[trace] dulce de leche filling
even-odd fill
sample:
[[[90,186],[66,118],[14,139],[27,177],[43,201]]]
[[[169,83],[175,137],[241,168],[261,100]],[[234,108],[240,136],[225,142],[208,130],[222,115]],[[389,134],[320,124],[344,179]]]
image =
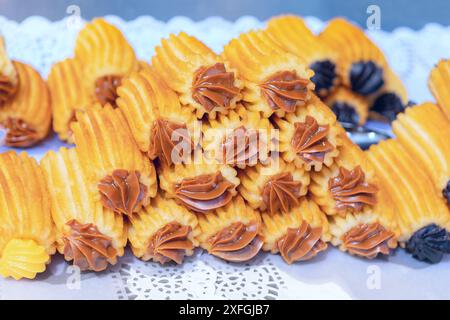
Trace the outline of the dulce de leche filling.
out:
[[[258,222],[254,221],[246,225],[241,222],[237,222],[233,223],[229,226],[224,228],[215,235],[209,239],[210,247],[209,253],[225,260],[235,262],[241,262],[250,260],[259,252],[263,244],[263,240],[258,236],[260,225]]]
[[[287,214],[290,210],[290,209],[298,204],[298,199],[300,196],[299,191],[300,193],[301,182],[294,180],[292,174],[288,172],[284,172],[276,175],[272,177],[267,181],[262,190],[262,199],[266,207],[271,214],[274,214],[281,210]]]
[[[293,112],[298,104],[304,104],[308,97],[308,88],[309,80],[300,78],[297,75],[295,71],[280,71],[271,76],[263,83],[259,85],[262,95],[273,110],[278,110],[280,109],[286,112]]]
[[[37,131],[30,125],[26,122],[21,119],[15,118],[8,118],[0,123],[0,128],[3,128],[6,132],[6,136],[4,141],[7,146],[13,147],[17,147],[22,148],[29,147],[37,143],[39,139]]]
[[[174,192],[177,199],[185,206],[189,209],[196,212],[205,213],[224,206],[230,202],[233,196],[232,191],[235,187],[235,185],[224,178],[220,171],[213,174],[206,174],[191,178],[184,179],[178,184],[176,184]]]
[[[394,248],[396,244],[396,240],[393,232],[387,230],[377,222],[378,223],[366,224],[361,224],[349,230],[342,238],[344,246],[349,252],[349,253],[371,259],[376,257],[380,253],[385,255],[389,255],[390,248]]]
[[[98,185],[98,189],[101,195],[102,204],[115,212],[130,216],[138,207],[144,198],[147,192],[147,187],[139,182],[140,174],[138,171],[129,172],[129,171],[122,169],[116,169],[112,174],[107,176],[100,181]]]
[[[295,130],[291,142],[294,152],[303,160],[308,163],[312,161],[323,163],[326,153],[334,150],[333,145],[328,141],[327,136],[329,129],[329,125],[319,125],[315,118],[307,115],[304,122],[296,122],[294,125]]]
[[[117,97],[118,99],[117,89],[121,84],[122,77],[115,75],[107,75],[99,78],[95,81],[95,96],[100,104],[104,105],[109,104],[114,107],[117,107],[116,102]]]
[[[217,63],[209,67],[204,66],[200,67],[194,74],[192,85],[192,96],[195,101],[204,107],[206,111],[210,112],[216,107],[226,108],[230,106],[231,100],[241,91],[234,84],[235,80],[235,76],[233,72],[227,72],[223,63]]]
[[[161,119],[157,119],[154,123],[152,128],[148,153],[148,156],[152,159],[159,157],[165,164],[170,165],[174,163],[179,163],[183,157],[185,151],[188,152],[192,151],[193,144],[186,126],[185,124],[180,124]]]
[[[365,175],[360,166],[356,166],[353,170],[348,170],[340,166],[338,176],[330,179],[328,183],[330,191],[336,203],[335,208],[339,211],[343,211],[348,209],[354,212],[361,212],[365,204],[366,205],[372,206],[376,204],[376,194],[378,189],[375,185],[370,184],[365,181]]]
[[[15,85],[11,82],[9,78],[5,76],[0,74],[0,106],[13,96],[17,89],[17,85]]]
[[[277,246],[280,253],[284,260],[289,264],[291,264],[296,261],[305,261],[311,259],[319,253],[327,248],[327,244],[319,238],[322,236],[322,227],[312,228],[307,222],[303,221],[299,228],[289,228],[284,236],[277,241]]]
[[[117,252],[113,246],[111,238],[101,233],[96,226],[90,223],[86,224],[82,224],[75,220],[70,220],[67,224],[70,228],[70,232],[63,236],[64,248],[64,258],[69,261],[73,260],[73,264],[79,267],[83,271],[89,270],[98,272],[106,269],[109,263],[114,264],[116,261]]]
[[[187,238],[192,229],[190,226],[184,226],[179,223],[174,221],[159,229],[151,238],[149,248],[150,254],[154,260],[163,264],[172,261],[176,262],[178,265],[182,263],[187,250],[193,250],[194,247],[192,242]]]
[[[256,161],[259,153],[259,135],[257,130],[248,130],[243,126],[235,129],[232,134],[225,137],[222,142],[222,148],[221,152],[222,160],[225,164],[233,165],[240,164],[248,164],[252,163]]]

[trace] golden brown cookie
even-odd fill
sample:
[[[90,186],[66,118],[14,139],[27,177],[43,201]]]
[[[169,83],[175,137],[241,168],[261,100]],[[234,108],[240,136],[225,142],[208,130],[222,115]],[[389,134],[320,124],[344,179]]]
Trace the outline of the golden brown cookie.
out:
[[[207,113],[209,118],[215,118],[217,113],[227,113],[229,109],[234,109],[237,103],[241,98],[242,83],[239,79],[234,69],[230,68],[229,64],[219,57],[214,52],[198,39],[183,32],[177,35],[171,34],[168,39],[163,39],[160,46],[155,47],[155,54],[152,60],[152,65],[171,88],[179,94],[181,103],[195,112],[196,116],[200,119]]]
[[[277,151],[277,145],[275,142],[276,137],[271,122],[267,119],[262,117],[260,113],[247,110],[243,105],[239,105],[235,110],[231,110],[227,115],[219,115],[214,119],[210,119],[203,122],[202,130],[203,134],[202,144],[204,151],[209,158],[213,158],[220,162],[243,169],[247,166],[255,166],[258,162],[266,160],[270,151]]]
[[[86,175],[88,183],[87,188],[92,189],[96,200],[101,201],[104,206],[120,214],[129,215],[140,210],[141,207],[149,204],[151,198],[156,195],[157,185],[155,168],[152,163],[139,149],[133,138],[131,131],[120,109],[113,109],[110,105],[103,106],[95,105],[82,112],[77,113],[77,121],[72,123],[71,128],[73,132],[76,149],[83,171]]]
[[[177,164],[171,166],[161,165],[158,169],[160,188],[166,192],[167,197],[176,199],[178,203],[182,204],[191,211],[199,213],[210,213],[214,210],[222,207],[233,201],[233,197],[238,193],[236,189],[240,182],[235,169],[229,165],[223,164],[213,159],[208,159],[200,156],[198,159],[192,159],[189,163]]]
[[[339,136],[339,129],[334,113],[317,97],[313,95],[305,107],[299,107],[292,113],[287,114],[284,118],[273,117],[273,121],[279,134],[279,151],[283,159],[287,162],[293,162],[297,167],[301,167],[308,171],[314,170],[319,172],[325,164],[325,166],[331,166],[339,153],[338,147],[341,143]]]
[[[181,162],[185,158],[190,158],[194,143],[198,138],[194,139],[196,120],[195,115],[187,108],[181,106],[177,94],[169,88],[154,70],[150,68],[141,72],[132,74],[129,78],[125,79],[117,91],[118,95],[117,104],[122,111],[129,124],[132,133],[141,151],[145,153],[153,160],[157,158],[169,166],[175,162]]]
[[[95,18],[80,31],[76,40],[74,52],[77,61],[82,69],[82,82],[92,99],[102,105],[110,104],[114,107],[116,106],[115,101],[117,97],[117,89],[120,85],[123,78],[135,71],[139,70],[139,63],[136,57],[133,49],[119,29],[101,18]]]
[[[320,40],[318,36],[314,35],[301,17],[292,15],[282,15],[268,20],[266,31],[282,48],[289,52],[302,58],[310,69],[314,71],[314,76],[310,79],[315,85],[315,91],[317,95],[323,98],[334,91],[340,80],[336,70],[338,53],[330,48],[327,44]]]
[[[75,59],[69,58],[53,65],[48,78],[48,84],[52,102],[53,128],[58,135],[60,139],[64,141],[73,142],[72,133],[70,127],[71,123],[76,120],[76,112],[84,110],[92,104],[94,100],[87,89],[84,84],[83,71],[81,64]]]
[[[252,111],[261,112],[267,118],[274,113],[281,117],[288,113],[292,113],[300,106],[304,106],[311,96],[314,85],[310,80],[313,75],[313,71],[307,68],[306,62],[299,57],[285,50],[264,31],[249,31],[232,40],[224,47],[223,56],[238,73],[244,81],[243,99],[246,103],[246,107]]]
[[[385,83],[381,90],[375,95],[369,98],[370,108],[370,118],[377,120],[381,120],[386,122],[390,122],[394,121],[397,115],[405,110],[405,108],[409,105],[408,94],[404,85],[400,79],[391,68],[386,69]]]
[[[146,207],[134,215],[130,217],[129,224],[129,238],[134,255],[146,261],[151,259],[162,264],[172,261],[181,264],[185,256],[189,256],[193,254],[194,248],[198,246],[198,242],[196,238],[199,234],[200,230],[196,216],[181,205],[177,204],[175,200],[159,195],[153,200],[151,205]]]
[[[432,180],[435,186],[435,192],[442,197],[450,208],[450,122],[439,107],[431,103],[424,103],[424,104],[411,107],[406,109],[404,113],[398,115],[397,120],[392,123],[393,131],[398,140],[409,154],[417,161],[417,165],[421,167],[428,175]]]
[[[371,147],[367,153],[368,158],[375,168],[380,181],[393,200],[395,207],[395,214],[400,232],[398,238],[401,245],[417,259],[434,263],[439,262],[445,253],[450,253],[450,237],[448,233],[450,229],[450,213],[442,198],[434,192],[429,192],[435,188],[431,180],[418,162],[419,158],[411,156],[408,152],[397,140],[389,139]]]
[[[201,233],[197,236],[201,247],[205,249],[208,253],[227,261],[236,262],[242,262],[247,261],[256,256],[262,247],[264,240],[261,233],[262,229],[261,217],[259,213],[246,204],[242,197],[238,196],[224,207],[217,209],[214,213],[208,214],[203,214],[198,216]]]
[[[301,168],[297,168],[294,164],[285,162],[282,158],[276,157],[270,159],[266,164],[259,163],[254,167],[249,167],[244,170],[240,170],[238,176],[241,182],[238,188],[239,192],[252,208],[266,211],[270,214],[283,213],[288,213],[300,204],[301,197],[306,195],[310,181],[310,174]]]
[[[34,279],[38,273],[45,271],[47,265],[50,261],[50,257],[55,251],[55,233],[50,210],[50,201],[43,173],[35,159],[30,158],[25,152],[19,154],[11,151],[0,154],[0,223],[1,227],[0,238],[0,275],[4,277],[11,277],[17,280],[23,278]]]
[[[51,100],[47,85],[38,72],[29,65],[20,62],[14,61],[13,65],[17,73],[18,81],[17,88],[12,96],[11,96],[0,106],[0,127],[7,133],[4,142],[7,146],[13,147],[24,148],[30,147],[38,143],[47,136],[50,128],[52,115],[51,108]]]
[[[263,249],[274,254],[278,252],[289,265],[297,261],[306,261],[312,259],[319,253],[327,249],[327,242],[331,239],[329,231],[328,221],[326,216],[314,202],[304,197],[300,202],[300,205],[287,213],[279,213],[274,215],[266,213],[261,214],[263,222],[262,232],[264,239],[264,244]]]
[[[369,100],[365,97],[357,94],[346,88],[342,86],[336,89],[332,94],[325,99],[325,103],[330,107],[335,114],[337,119],[341,124],[349,126],[353,126],[364,125],[367,119],[369,111]]]
[[[386,80],[386,76],[387,62],[381,50],[367,37],[362,29],[342,18],[334,18],[329,23],[319,36],[319,39],[339,54],[338,59],[338,72],[342,80],[343,85],[350,89],[354,92],[364,96],[375,94],[382,88]]]
[[[87,187],[89,183],[82,169],[77,153],[74,149],[61,148],[58,152],[50,151],[45,155],[40,164],[45,176],[51,201],[52,217],[56,227],[56,236],[57,248],[67,261],[72,261],[75,266],[79,267],[81,271],[94,271],[98,272],[106,269],[109,264],[115,264],[118,257],[123,255],[127,237],[126,226],[121,215],[116,214],[111,210],[103,207],[101,201],[96,201],[92,189]]]
[[[320,172],[312,172],[310,190],[312,199],[316,202],[327,215],[340,215],[345,217],[348,214],[356,214],[371,210],[377,202],[377,193],[379,189],[374,169],[361,149],[346,137],[345,131],[341,129],[340,137],[343,143],[340,147],[339,155],[330,167],[323,167]]]

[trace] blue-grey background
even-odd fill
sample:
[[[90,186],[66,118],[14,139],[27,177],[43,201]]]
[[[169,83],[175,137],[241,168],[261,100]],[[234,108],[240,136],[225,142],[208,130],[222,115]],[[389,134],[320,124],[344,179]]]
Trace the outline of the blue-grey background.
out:
[[[378,5],[381,9],[381,29],[390,30],[402,26],[419,29],[429,22],[434,22],[450,26],[450,0],[444,0],[289,0],[0,0],[0,14],[14,20],[21,21],[31,15],[40,15],[52,20],[58,20],[67,15],[66,10],[69,5],[78,5],[81,9],[81,14],[84,19],[110,14],[117,15],[128,21],[142,15],[150,15],[160,20],[166,21],[174,16],[181,15],[187,16],[195,20],[200,20],[213,15],[221,16],[229,20],[235,20],[244,15],[251,15],[263,20],[277,14],[290,13],[315,16],[323,20],[336,16],[344,16],[364,26],[368,15],[366,11],[369,5]]]

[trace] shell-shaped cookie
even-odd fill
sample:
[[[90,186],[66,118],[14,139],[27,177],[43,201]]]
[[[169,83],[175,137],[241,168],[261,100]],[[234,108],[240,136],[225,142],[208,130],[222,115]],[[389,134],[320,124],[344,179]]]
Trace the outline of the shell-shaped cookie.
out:
[[[305,261],[313,258],[320,252],[327,248],[327,243],[330,239],[329,227],[326,215],[320,209],[314,202],[304,197],[300,202],[300,205],[286,214],[277,214],[273,215],[266,213],[261,214],[263,222],[262,232],[264,239],[264,244],[263,249],[272,253],[280,253],[284,260],[290,264],[296,261]]]
[[[31,268],[26,262],[39,263],[32,257],[36,255],[43,257],[40,253],[42,247],[47,258],[55,252],[55,233],[50,210],[50,202],[43,174],[35,159],[31,158],[24,152],[20,154],[10,151],[0,155],[0,201],[0,222],[2,230],[0,234],[0,262],[3,274],[7,276],[14,276],[34,277],[34,273],[44,270]],[[18,267],[17,274],[11,269],[15,262],[23,258],[24,265]],[[34,242],[29,244],[28,240]]]
[[[33,146],[46,137],[50,129],[52,113],[51,108],[51,100],[47,85],[38,72],[29,65],[15,61],[13,63],[18,75],[19,81],[17,89],[14,95],[2,105],[0,115],[0,127],[3,127],[6,131],[5,143],[7,146],[23,148]]]
[[[282,48],[289,52],[300,57],[305,61],[307,66],[314,71],[314,75],[311,79],[315,86],[315,91],[317,95],[324,97],[330,93],[339,84],[339,78],[337,72],[337,61],[338,53],[334,51],[309,29],[305,22],[301,17],[292,15],[285,15],[272,18],[268,21],[266,31]]]
[[[337,119],[340,123],[352,126],[363,125],[366,121],[368,116],[369,110],[369,101],[366,97],[359,95],[344,87],[338,87],[332,94],[326,98],[325,102],[332,110],[335,114]]]
[[[61,140],[66,141],[73,142],[72,133],[70,129],[70,123],[76,120],[75,114],[78,111],[84,110],[92,104],[92,99],[88,91],[84,85],[82,65],[77,60],[68,58],[53,65],[48,78],[48,85],[51,96],[52,104],[53,128]]]
[[[245,87],[243,93],[243,99],[247,104],[247,108],[252,111],[262,112],[266,118],[275,113],[281,117],[286,113],[293,112],[297,106],[302,106],[308,101],[314,88],[314,84],[309,80],[313,75],[313,71],[307,68],[306,62],[299,57],[285,50],[264,31],[249,31],[232,40],[224,47],[223,56],[244,80]]]
[[[100,201],[94,201],[95,196],[91,192],[91,188],[87,188],[88,182],[82,169],[75,149],[61,148],[58,152],[50,151],[43,157],[40,164],[45,176],[50,197],[53,220],[56,226],[56,238],[58,251],[69,260],[74,257],[68,257],[68,250],[71,256],[75,255],[74,264],[82,268],[95,271],[100,271],[106,268],[109,263],[115,264],[117,257],[123,255],[127,239],[126,227],[122,217],[111,210],[103,207]]]
[[[236,189],[240,182],[235,169],[228,165],[220,163],[213,159],[209,159],[201,156],[193,159],[188,163],[181,163],[171,166],[161,165],[158,169],[160,188],[166,192],[167,197],[176,199],[178,202],[194,212],[208,213],[215,209],[222,207],[231,202],[233,198],[237,193]]]
[[[168,39],[163,39],[160,46],[155,47],[155,54],[152,59],[152,65],[171,88],[179,94],[181,103],[192,109],[200,120],[205,113],[210,118],[215,118],[217,113],[227,113],[229,109],[234,109],[237,103],[241,98],[242,83],[239,79],[235,71],[229,65],[202,42],[196,38],[182,32],[177,35],[171,34]]]
[[[309,190],[311,194],[311,198],[316,202],[327,215],[337,215],[345,216],[348,214],[353,214],[365,212],[371,210],[377,202],[378,183],[374,168],[370,163],[362,150],[345,136],[343,129],[341,137],[343,144],[340,148],[339,155],[330,167],[323,167],[321,172],[311,172],[311,184]]]
[[[382,52],[368,37],[359,27],[341,18],[337,18],[330,21],[329,23],[319,36],[320,40],[339,53],[338,62],[338,71],[342,79],[343,84],[357,93],[363,95],[367,95],[374,94],[382,88],[386,80],[386,74],[387,62]]]
[[[198,246],[197,236],[201,233],[196,216],[181,205],[177,204],[175,200],[158,195],[153,201],[151,205],[146,207],[130,218],[129,223],[129,238],[134,255],[146,261],[151,259],[162,264],[171,261],[181,264],[185,256],[189,256],[193,254],[193,249]]]
[[[98,191],[92,193],[96,195],[95,200],[101,200],[104,206],[122,214],[130,215],[149,203],[150,199],[156,195],[157,188],[156,173],[153,164],[139,149],[134,139],[127,122],[120,109],[114,109],[108,105],[102,108],[99,104],[83,112],[76,113],[77,121],[71,124],[71,128],[74,134],[74,139],[81,166],[87,177],[89,183],[87,187]]]
[[[148,69],[137,73],[135,73],[123,81],[122,85],[117,90],[119,97],[116,102],[128,121],[131,131],[141,151],[145,152],[152,160],[158,158],[168,164],[183,160],[183,155],[189,156],[193,146],[196,119],[190,109],[181,106],[177,94],[167,86],[157,73],[152,69]],[[174,148],[178,148],[186,153],[178,154],[174,154],[180,159],[173,159],[173,154]]]
[[[273,119],[279,134],[279,150],[284,160],[288,162],[294,162],[297,167],[302,167],[309,171],[313,170],[320,171],[324,165],[331,166],[339,153],[338,147],[341,143],[339,126],[336,122],[336,118],[332,111],[314,95],[306,106],[297,108],[295,112],[287,114],[284,118],[274,117]]]
[[[241,182],[238,188],[239,192],[252,208],[267,211],[271,214],[281,213],[289,213],[294,208],[300,204],[301,197],[306,195],[310,181],[310,174],[303,169],[297,167],[292,163],[288,163],[279,157],[272,157],[266,164],[260,163],[253,167],[249,167],[244,170],[240,170],[238,176]]]
[[[270,151],[276,151],[277,145],[275,142],[276,137],[271,122],[266,118],[262,117],[260,113],[246,110],[245,106],[239,105],[237,109],[231,111],[226,115],[220,115],[215,119],[210,119],[204,122],[202,127],[203,137],[202,141],[203,149],[208,157],[216,159],[220,162],[243,169],[247,166],[254,166],[260,161],[266,161]]]
[[[263,245],[263,240],[261,232],[262,226],[260,214],[245,203],[242,197],[238,196],[231,202],[224,207],[217,209],[214,213],[198,216],[201,233],[197,236],[201,247],[208,251],[209,253],[227,261],[238,262],[248,261],[257,255]]]
[[[75,45],[75,58],[83,67],[83,82],[92,97],[104,106],[107,103],[114,105],[114,102],[117,96],[116,91],[123,77],[127,76],[132,72],[138,70],[139,65],[132,47],[119,29],[101,18],[97,18],[86,24],[83,29],[79,32]]]
[[[418,165],[429,175],[435,185],[435,189],[439,196],[443,196],[448,205],[450,205],[450,146],[449,142],[450,136],[450,123],[443,112],[435,105],[431,103],[425,103],[423,104],[407,108],[404,113],[399,114],[396,121],[392,124],[393,131],[398,140],[409,154],[418,161]]]
[[[437,102],[437,103],[447,116],[448,119],[450,119],[450,92],[448,88],[450,81],[450,60],[441,60],[435,67],[431,72],[428,81],[428,85],[431,91]]]

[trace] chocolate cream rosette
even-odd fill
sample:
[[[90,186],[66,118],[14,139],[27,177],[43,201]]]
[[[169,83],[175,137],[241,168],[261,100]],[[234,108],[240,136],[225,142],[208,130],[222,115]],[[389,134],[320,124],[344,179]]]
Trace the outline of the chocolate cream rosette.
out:
[[[169,166],[161,164],[158,169],[160,188],[165,191],[168,198],[173,198],[179,203],[195,213],[209,213],[230,203],[237,193],[236,189],[240,182],[236,171],[233,167],[202,156],[198,158],[192,158],[190,162],[176,164]]]
[[[295,207],[299,205],[302,196],[306,195],[310,181],[310,174],[301,168],[297,168],[294,164],[285,162],[282,158],[276,157],[271,157],[266,164],[260,163],[253,167],[248,167],[244,170],[239,171],[238,176],[241,182],[238,188],[239,193],[248,203],[252,208],[274,214],[281,212],[288,213]]]
[[[398,239],[402,247],[406,247],[407,251],[412,254],[414,258],[432,263],[440,262],[444,254],[450,253],[450,212],[443,199],[435,192],[431,191],[436,189],[431,180],[419,163],[419,157],[412,157],[404,147],[397,141],[392,139],[381,142],[377,145],[372,146],[366,154],[375,168],[383,186],[391,196],[395,205],[395,216],[397,220],[400,233]]]
[[[450,118],[450,91],[448,88],[450,81],[450,60],[441,60],[435,67],[431,72],[428,81],[428,85],[432,93],[436,100],[438,105],[443,111],[446,115],[449,120]]]
[[[242,93],[247,108],[252,111],[261,112],[267,118],[274,114],[281,117],[288,113],[294,112],[297,107],[305,105],[311,96],[314,85],[310,80],[313,75],[313,71],[307,68],[306,62],[299,57],[285,50],[264,31],[249,31],[232,40],[224,47],[223,56],[238,73],[243,80],[244,86]]]
[[[98,272],[106,269],[109,265],[117,263],[117,258],[123,255],[127,239],[127,230],[122,216],[103,206],[101,201],[96,201],[91,189],[87,187],[89,183],[82,169],[81,164],[75,149],[61,148],[58,152],[50,151],[45,155],[40,164],[45,176],[50,197],[52,217],[56,227],[56,240],[58,252],[64,255],[65,260],[70,261],[82,271],[94,271]]]
[[[15,147],[24,148],[33,146],[45,138],[48,134],[51,122],[51,102],[48,87],[37,71],[29,65],[16,61],[11,61],[7,55],[3,39],[0,36],[0,129],[5,130],[4,144],[11,147]]]
[[[316,202],[329,217],[330,225],[330,231],[333,237],[332,242],[335,246],[339,246],[341,250],[347,251],[352,254],[372,259],[380,253],[386,255],[390,253],[390,249],[396,248],[397,242],[396,238],[398,232],[392,208],[392,202],[387,193],[380,186],[373,167],[362,150],[345,137],[345,133],[342,129],[342,138],[344,143],[340,148],[339,156],[331,167],[322,169],[322,171],[312,173],[310,189],[312,200]]]
[[[327,249],[327,243],[331,238],[329,231],[328,221],[326,216],[314,202],[306,198],[302,198],[299,205],[286,213],[279,213],[275,214],[261,213],[263,223],[262,232],[264,243],[263,250],[269,251],[273,254],[279,253],[288,265],[298,261],[306,261],[312,259],[319,253]]]
[[[261,117],[261,113],[246,110],[243,105],[238,105],[236,109],[230,111],[227,115],[221,114],[214,119],[209,119],[203,122],[202,130],[203,134],[202,142],[204,151],[207,156],[223,163],[243,169],[247,166],[254,166],[261,161],[267,160],[270,151],[276,150],[276,137],[271,123],[268,118]]]
[[[181,264],[185,256],[189,256],[193,254],[194,248],[198,246],[198,242],[196,238],[200,232],[196,215],[192,213],[184,207],[178,204],[175,200],[167,198],[161,195],[157,195],[150,205],[144,208],[137,213],[132,215],[129,220],[129,238],[132,250],[135,256],[145,261],[152,260],[164,264],[171,261]]]
[[[140,151],[135,141],[125,118],[120,109],[113,109],[109,104],[103,107],[98,104],[76,114],[78,120],[71,125],[78,155],[83,170],[87,177],[88,183],[86,187],[95,195],[94,201],[101,201],[104,207],[112,210],[119,214],[129,215],[140,210],[144,206],[148,205],[151,198],[156,195],[157,187],[157,179],[155,169],[152,162]]]
[[[319,172],[324,165],[330,167],[333,163],[335,158],[339,153],[338,147],[341,143],[339,136],[339,128],[334,114],[317,96],[313,95],[307,105],[296,108],[294,112],[287,114],[283,118],[275,117],[273,119],[275,126],[279,133],[279,151],[283,159],[287,162],[293,162],[297,167],[301,167],[308,171],[314,170]]]
[[[339,77],[336,70],[338,53],[333,50],[325,43],[318,38],[307,26],[302,18],[294,15],[285,15],[270,19],[267,24],[266,32],[285,50],[303,59],[308,67],[315,72],[311,80],[315,85],[315,91],[317,95],[323,98],[332,92],[339,83]]]
[[[96,18],[85,25],[78,35],[75,43],[74,58],[69,58],[57,63],[53,66],[49,75],[49,85],[54,105],[53,114],[53,128],[62,140],[73,142],[72,132],[70,126],[72,122],[76,121],[76,113],[89,107],[97,102],[103,106],[109,104],[116,108],[117,90],[123,78],[145,65],[137,60],[133,49],[119,29],[101,18]]]
[[[177,94],[165,84],[152,68],[133,74],[124,81],[117,91],[119,96],[116,103],[122,111],[130,126],[131,131],[141,151],[147,154],[151,160],[158,159],[168,165],[181,161],[186,158],[190,159],[194,143],[198,138],[194,138],[196,118],[189,108],[181,107]]]
[[[234,262],[244,262],[249,260],[256,256],[263,246],[264,240],[262,236],[262,227],[261,218],[259,212],[253,209],[244,201],[242,197],[238,196],[232,201],[209,214],[199,214],[198,217],[201,232],[197,237],[201,247],[211,254],[224,260]]]
[[[450,209],[450,122],[439,107],[431,103],[423,103],[425,104],[414,106],[409,108],[403,113],[398,115],[397,120],[392,123],[393,131],[399,141],[405,149],[418,163],[417,163],[428,175],[432,180],[435,186],[434,190],[439,196],[443,197]],[[428,192],[433,192],[429,189]]]
[[[365,35],[364,31],[357,26],[341,18],[334,18],[329,23],[319,36],[319,39],[333,50],[339,53],[337,69],[344,86],[361,95],[366,96],[377,93],[383,86],[386,80],[386,71],[388,67],[387,62],[381,50]]]
[[[25,153],[17,154],[12,151],[0,154],[0,223],[1,227],[0,240],[0,275],[4,277],[11,277],[17,280],[23,278],[34,279],[38,273],[44,272],[51,256],[55,251],[55,233],[50,211],[50,201],[43,174],[35,159],[31,158]]]
[[[336,116],[337,119],[341,124],[353,126],[364,125],[367,119],[369,111],[369,102],[367,98],[363,96],[357,94],[346,88],[341,86],[325,99],[325,103],[330,107]]]
[[[235,70],[226,62],[203,43],[196,38],[182,32],[177,35],[171,34],[168,39],[163,39],[160,46],[155,47],[155,54],[152,59],[152,65],[172,89],[178,93],[182,104],[188,107],[195,112],[196,116],[200,119],[206,114],[211,118],[215,118],[217,113],[228,113],[229,110],[235,108],[237,102],[241,100],[241,95],[242,83],[237,77]]]
[[[370,118],[377,119],[387,122],[391,122],[394,121],[397,115],[405,110],[405,108],[409,106],[408,94],[404,85],[398,76],[389,68],[386,71],[385,84],[378,93],[370,97],[369,96],[370,110]]]

